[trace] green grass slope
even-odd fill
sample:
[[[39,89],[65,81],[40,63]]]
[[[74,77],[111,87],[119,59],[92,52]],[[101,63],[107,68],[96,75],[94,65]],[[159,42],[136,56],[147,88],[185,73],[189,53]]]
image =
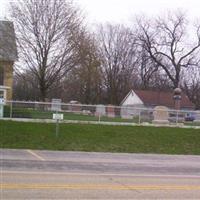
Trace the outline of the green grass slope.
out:
[[[55,124],[15,122],[7,121],[0,121],[0,148],[33,149],[60,150],[79,151],[108,152],[118,152],[141,153],[183,154],[189,154],[200,155],[200,130],[196,129],[189,129],[158,127],[160,128],[152,127],[117,126],[101,125],[68,124],[60,124],[59,133],[58,137],[56,137],[55,130]]]

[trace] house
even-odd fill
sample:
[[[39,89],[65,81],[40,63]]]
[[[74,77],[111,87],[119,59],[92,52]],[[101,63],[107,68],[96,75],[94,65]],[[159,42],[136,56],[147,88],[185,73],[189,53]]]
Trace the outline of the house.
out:
[[[14,63],[17,59],[17,51],[15,35],[13,23],[9,21],[0,21],[0,98],[4,98],[6,100],[12,100],[12,96],[13,78],[13,67]]]
[[[173,92],[154,91],[140,90],[131,90],[123,100],[122,99],[121,106],[127,106],[142,107],[153,108],[156,106],[165,106],[169,108],[174,109],[174,105]],[[194,109],[194,105],[184,93],[182,93],[181,98],[180,108],[183,109]]]
[[[173,92],[154,91],[140,90],[131,90],[122,101],[120,105],[122,106],[121,112],[122,118],[123,116],[126,118],[131,117],[131,115],[137,114],[137,109],[140,108],[153,108],[156,106],[165,106],[171,109],[174,109],[175,103],[174,105]],[[194,106],[189,99],[183,92],[181,96],[180,108],[184,110],[189,110],[194,109]]]

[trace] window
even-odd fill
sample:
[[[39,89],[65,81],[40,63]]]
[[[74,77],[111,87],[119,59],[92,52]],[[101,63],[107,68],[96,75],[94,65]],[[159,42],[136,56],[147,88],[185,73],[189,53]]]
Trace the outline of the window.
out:
[[[0,85],[4,85],[4,70],[2,66],[0,66]]]

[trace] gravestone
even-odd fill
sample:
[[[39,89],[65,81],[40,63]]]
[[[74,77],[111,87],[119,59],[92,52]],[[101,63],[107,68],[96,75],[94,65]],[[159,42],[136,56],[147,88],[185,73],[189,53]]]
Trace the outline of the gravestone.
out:
[[[51,107],[51,111],[61,111],[61,99],[52,99],[52,100],[51,104],[52,102]]]
[[[131,108],[130,107],[122,106],[120,112],[121,118],[124,119],[132,119],[133,117],[133,113]]]
[[[195,118],[194,122],[200,122],[200,110],[197,110],[195,114]]]
[[[153,115],[154,119],[152,122],[155,124],[169,124],[169,112],[167,107],[163,106],[156,106],[154,109]]]
[[[115,107],[112,105],[108,105],[106,108],[107,116],[111,118],[114,118],[115,116]]]
[[[97,105],[96,107],[95,116],[105,116],[106,114],[105,106],[103,105]]]
[[[81,107],[80,102],[73,100],[72,99],[69,103],[68,109],[70,112],[74,112],[75,113],[80,114],[82,110],[82,105]]]

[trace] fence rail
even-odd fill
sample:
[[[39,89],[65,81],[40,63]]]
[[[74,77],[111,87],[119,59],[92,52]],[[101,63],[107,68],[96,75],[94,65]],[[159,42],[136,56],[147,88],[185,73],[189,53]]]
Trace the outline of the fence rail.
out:
[[[6,101],[3,106],[3,112],[2,117],[7,119],[12,118],[18,119],[22,118],[33,119],[44,119],[48,120],[52,119],[54,113],[58,113],[56,114],[63,113],[63,120],[75,120],[79,121],[100,122],[132,123],[139,124],[152,124],[156,123],[165,124],[173,124],[195,126],[200,127],[200,111],[188,110],[176,110],[159,107],[153,108],[147,108],[140,105],[136,106],[124,106],[102,105],[93,105],[62,103],[42,102],[20,101]]]

